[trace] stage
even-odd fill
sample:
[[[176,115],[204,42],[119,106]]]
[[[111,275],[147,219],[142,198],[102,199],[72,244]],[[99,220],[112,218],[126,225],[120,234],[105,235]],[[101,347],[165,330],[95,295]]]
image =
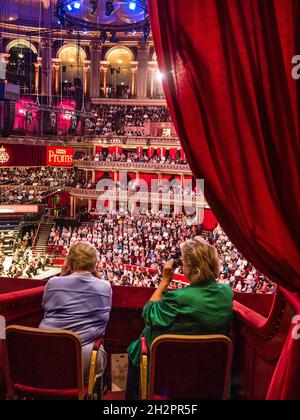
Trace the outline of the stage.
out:
[[[39,280],[45,280],[49,278],[60,274],[62,268],[58,267],[47,267],[45,271],[39,270],[38,269],[38,274],[34,276],[32,276],[32,279]],[[4,271],[8,271],[12,263],[12,258],[11,256],[7,256],[5,257],[4,266]],[[21,277],[26,278],[30,278],[25,274]]]

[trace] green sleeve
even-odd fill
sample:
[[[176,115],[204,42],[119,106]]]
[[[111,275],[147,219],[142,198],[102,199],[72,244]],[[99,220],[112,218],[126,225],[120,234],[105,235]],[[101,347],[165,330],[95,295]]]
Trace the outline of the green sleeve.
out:
[[[173,323],[178,313],[179,307],[176,296],[176,292],[171,291],[165,293],[161,301],[154,302],[149,301],[144,307],[142,316],[145,322],[146,326],[154,327],[159,329],[166,328],[170,327]]]

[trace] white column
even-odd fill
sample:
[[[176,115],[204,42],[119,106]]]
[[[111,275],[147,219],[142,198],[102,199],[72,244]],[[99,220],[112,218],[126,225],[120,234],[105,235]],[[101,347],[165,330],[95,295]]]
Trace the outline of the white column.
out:
[[[91,44],[91,62],[90,81],[91,79],[90,88],[90,96],[93,97],[99,97],[100,91],[100,69],[101,47],[101,43],[97,41],[92,41]]]
[[[84,92],[85,96],[88,92],[89,91],[88,86],[88,82],[90,70],[90,60],[85,60],[84,65],[84,79],[83,84]]]
[[[149,47],[147,43],[145,42],[140,42],[138,46],[138,51],[137,55],[138,61],[137,84],[137,97],[143,99],[143,98],[147,98],[147,80],[148,74],[147,76],[148,68],[148,53]]]

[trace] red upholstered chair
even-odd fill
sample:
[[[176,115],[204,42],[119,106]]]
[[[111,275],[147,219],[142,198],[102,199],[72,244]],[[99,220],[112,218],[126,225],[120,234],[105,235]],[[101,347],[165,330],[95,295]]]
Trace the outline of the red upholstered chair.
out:
[[[150,355],[150,366],[147,366],[148,362],[148,351],[145,338],[142,338],[142,344],[140,373],[141,399],[157,400],[164,399],[168,400],[187,399],[227,399],[229,393],[233,348],[232,342],[228,337],[220,335],[199,336],[167,335],[163,335],[155,339],[151,346]],[[149,370],[149,381],[147,378],[147,370]],[[148,382],[148,391],[146,391]]]
[[[97,378],[95,373],[97,353],[103,341],[102,337],[95,342],[92,354],[88,387],[84,386],[81,344],[78,335],[70,331],[59,330],[51,331],[13,325],[6,328],[6,341],[7,367],[6,371],[8,395],[9,399],[21,398],[40,399],[77,399],[81,400],[85,398],[92,399],[96,397],[94,393]]]

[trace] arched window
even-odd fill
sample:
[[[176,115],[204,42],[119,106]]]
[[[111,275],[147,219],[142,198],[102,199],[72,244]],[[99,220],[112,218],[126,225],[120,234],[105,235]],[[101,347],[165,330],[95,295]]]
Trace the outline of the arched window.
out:
[[[116,97],[130,97],[131,92],[132,76],[132,67],[133,55],[131,51],[127,48],[123,47],[113,47],[106,55],[106,61],[108,61],[110,66],[108,70],[107,79],[107,96]]]
[[[86,54],[84,50],[79,46],[75,44],[67,44],[62,47],[58,52],[57,56],[60,61],[60,70],[59,83],[62,90],[64,96],[68,96],[72,97],[75,93],[76,87],[82,87],[83,83],[84,71],[84,62],[86,58]]]
[[[37,61],[37,52],[34,46],[27,41],[19,40],[15,40],[8,45],[6,50],[10,55],[7,67],[7,78],[8,82],[20,85],[21,93],[26,94],[31,94],[35,92],[35,67],[34,65]]]

